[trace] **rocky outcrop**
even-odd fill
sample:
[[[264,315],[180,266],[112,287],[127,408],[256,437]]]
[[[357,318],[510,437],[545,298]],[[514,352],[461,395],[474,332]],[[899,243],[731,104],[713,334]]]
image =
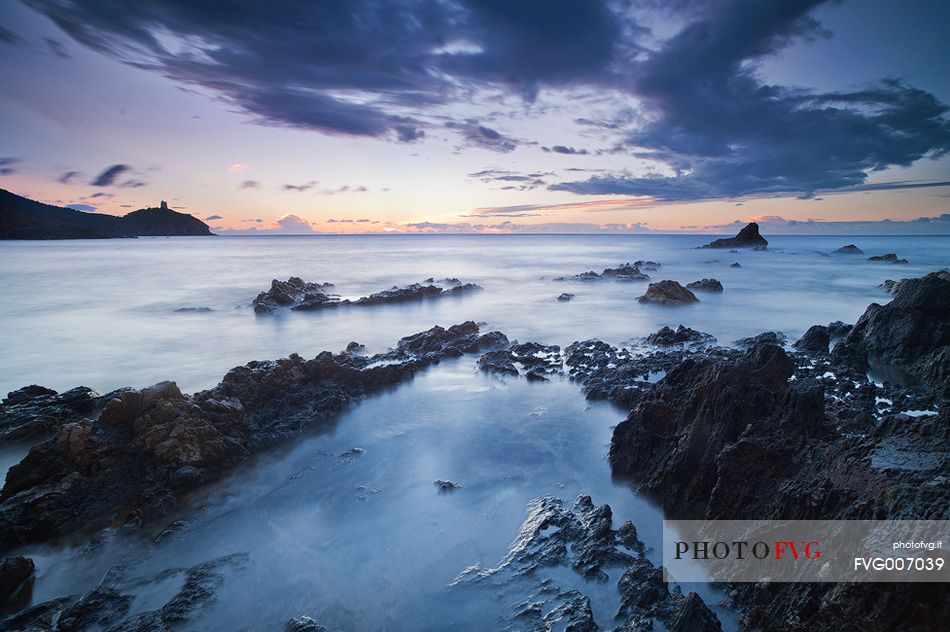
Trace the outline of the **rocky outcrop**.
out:
[[[864,252],[854,244],[848,244],[834,251],[835,253],[844,254],[864,254]]]
[[[560,302],[568,302],[572,300],[575,296],[574,294],[570,293],[562,293],[556,298]]]
[[[479,368],[484,371],[501,375],[517,376],[523,374],[530,380],[537,381],[545,381],[553,375],[560,374],[563,368],[563,364],[559,347],[555,345],[545,345],[533,342],[519,344],[515,343],[504,349],[493,350],[482,355],[478,361]]]
[[[767,247],[768,243],[759,233],[759,227],[757,223],[753,222],[743,227],[736,236],[729,238],[721,238],[701,247],[706,248],[723,249],[759,247]]]
[[[328,630],[325,627],[320,625],[311,617],[302,615],[291,619],[285,624],[285,632],[325,632]]]
[[[742,268],[741,264],[737,262],[733,262],[735,263],[730,264],[730,268]]]
[[[536,583],[530,597],[514,606],[509,616],[514,628],[582,630],[597,631],[588,597],[577,590],[565,590],[549,579],[538,579],[545,568],[568,567],[586,579],[598,582],[608,582],[607,568],[625,568],[617,586],[621,601],[614,619],[619,625],[618,630],[652,630],[656,621],[672,630],[710,632],[722,629],[717,618],[694,592],[685,597],[677,590],[671,591],[663,580],[662,572],[643,556],[643,543],[637,539],[635,526],[628,522],[615,531],[612,525],[612,511],[608,505],[595,506],[589,495],[579,495],[571,507],[560,499],[549,496],[535,499],[529,504],[527,516],[504,558],[494,567],[484,568],[478,563],[466,569],[456,577],[451,586],[490,584],[505,585],[519,577],[521,585],[534,579]]]
[[[768,344],[782,346],[786,344],[787,338],[784,333],[772,331],[767,331],[752,337],[747,337],[736,340],[734,344],[741,348],[749,348],[759,344]]]
[[[226,567],[240,567],[248,558],[243,554],[234,554],[202,563],[190,568],[169,568],[147,579],[126,577],[122,565],[114,566],[100,584],[82,596],[72,595],[53,599],[30,607],[0,621],[0,628],[7,630],[28,630],[32,632],[61,632],[87,630],[108,630],[116,632],[146,630],[160,631],[186,628],[195,614],[215,602],[217,589],[224,583],[224,571]],[[155,610],[136,611],[133,607],[136,591],[177,579],[182,587]]]
[[[454,278],[437,281],[431,278],[421,284],[417,283],[401,287],[397,286],[353,300],[342,299],[337,295],[328,293],[327,290],[335,286],[331,283],[316,284],[306,282],[297,277],[292,277],[286,281],[273,280],[271,288],[268,292],[259,294],[253,303],[256,312],[260,314],[271,313],[284,306],[299,311],[313,311],[349,305],[366,306],[416,301],[445,296],[455,296],[481,290],[480,286],[469,283],[464,284]]]
[[[827,326],[815,325],[808,329],[802,337],[793,344],[794,348],[814,354],[824,354],[828,353],[830,341],[830,336]]]
[[[649,284],[647,291],[638,299],[640,303],[650,303],[664,305],[681,305],[693,303],[698,303],[699,299],[689,290],[680,285],[678,282],[670,280],[664,280],[659,282]]]
[[[53,437],[33,447],[22,462],[10,468],[0,496],[0,545],[6,550],[20,543],[48,541],[69,534],[123,523],[142,524],[173,509],[182,494],[219,477],[265,445],[296,434],[308,425],[324,422],[368,394],[402,381],[440,360],[508,343],[501,333],[480,334],[477,324],[468,322],[445,329],[440,326],[401,340],[393,351],[370,357],[353,354],[324,352],[307,361],[296,354],[276,361],[254,362],[231,370],[215,388],[188,396],[171,381],[140,390],[126,390],[110,401],[98,416],[61,424]]]
[[[916,279],[905,279],[896,285],[893,301],[885,305],[871,304],[841,343],[835,347],[834,354],[839,361],[864,369],[879,365],[883,370],[894,367],[908,374],[913,379],[929,383],[950,393],[946,377],[950,375],[950,281],[950,275],[942,270]]]
[[[679,325],[675,331],[666,325],[655,333],[649,335],[646,339],[648,343],[661,346],[712,344],[717,340],[712,335]]]
[[[298,304],[305,300],[312,301],[329,301],[330,297],[324,291],[334,286],[329,282],[321,284],[306,282],[298,277],[291,277],[286,281],[281,281],[277,279],[272,280],[271,288],[266,292],[260,293],[252,302],[256,313],[270,313],[275,311],[279,308]]]
[[[119,393],[115,392],[104,397],[88,387],[78,387],[62,393],[36,385],[31,385],[9,393],[0,403],[0,441],[27,439],[50,434],[62,425],[93,414],[99,410],[110,400]]]
[[[650,277],[641,271],[641,265],[644,269],[657,270],[660,268],[660,263],[649,261],[638,261],[634,264],[626,263],[620,265],[615,268],[605,268],[601,274],[594,271],[589,271],[568,277],[557,277],[553,281],[594,281],[607,279],[618,281],[633,281],[648,280]]]
[[[894,253],[888,253],[883,255],[872,256],[867,259],[870,261],[881,262],[885,262],[897,264],[907,264],[908,262],[905,258],[900,258]]]
[[[32,559],[19,556],[1,559],[0,564],[0,612],[16,609],[28,603],[31,597],[35,566]]]
[[[723,292],[723,287],[720,281],[713,278],[706,278],[687,284],[686,288],[693,290],[716,293],[720,293]]]

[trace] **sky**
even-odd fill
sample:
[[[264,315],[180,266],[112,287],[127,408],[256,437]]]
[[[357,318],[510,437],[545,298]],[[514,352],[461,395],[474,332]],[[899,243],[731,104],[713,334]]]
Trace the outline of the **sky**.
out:
[[[817,0],[289,0],[265,4],[255,0],[22,0],[0,2],[0,187],[37,200],[90,212],[121,214],[167,200],[170,207],[203,219],[218,233],[509,232],[565,233],[726,232],[755,219],[770,233],[950,233],[950,3],[935,0],[822,2]]]

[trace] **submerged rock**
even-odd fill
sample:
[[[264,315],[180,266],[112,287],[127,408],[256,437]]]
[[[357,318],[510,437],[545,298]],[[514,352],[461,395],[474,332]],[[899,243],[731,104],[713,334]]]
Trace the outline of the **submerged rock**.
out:
[[[647,269],[655,270],[660,268],[660,264],[655,262],[650,262],[638,261],[636,264],[624,263],[615,268],[606,268],[599,274],[594,271],[589,271],[568,277],[557,277],[553,281],[594,281],[608,279],[619,281],[632,281],[647,280],[651,277],[641,272],[640,266],[642,265]]]
[[[649,343],[660,346],[668,346],[690,344],[712,344],[717,340],[712,335],[679,325],[675,331],[666,325],[655,333],[649,335],[646,339]]]
[[[740,268],[742,267],[740,263],[736,262],[735,262],[730,265],[730,268]]]
[[[326,632],[327,629],[324,626],[318,625],[316,621],[311,617],[302,615],[291,619],[285,624],[285,632]]]
[[[507,339],[498,332],[482,335],[473,321],[448,328],[437,327],[401,340],[394,350],[371,357],[324,352],[309,361],[295,355],[275,361],[255,362],[231,370],[216,387],[190,396],[182,394],[174,382],[164,382],[145,389],[124,391],[109,401],[99,415],[62,424],[53,437],[33,447],[22,462],[10,468],[0,496],[0,551],[22,543],[49,541],[68,534],[119,524],[131,515],[141,524],[172,511],[181,495],[221,476],[268,443],[295,435],[308,425],[325,422],[364,396],[406,380],[420,370],[442,360],[494,346]]]
[[[529,342],[521,344],[512,344],[506,349],[500,349],[487,352],[479,358],[478,365],[481,370],[495,374],[517,376],[523,373],[530,380],[545,381],[552,375],[562,373],[563,365],[559,346]]]
[[[434,481],[434,485],[436,486],[440,493],[445,493],[453,491],[460,489],[462,485],[454,481],[438,479],[439,480]]]
[[[721,238],[701,247],[719,249],[749,247],[765,247],[769,243],[760,235],[758,224],[754,222],[748,224],[739,231],[736,236],[729,238]]]
[[[846,254],[864,254],[864,252],[854,244],[849,244],[834,251],[835,253]]]
[[[664,305],[678,305],[694,303],[698,303],[699,299],[689,290],[680,285],[678,282],[670,280],[664,280],[659,282],[650,284],[646,292],[638,299],[640,303],[652,303]]]
[[[714,278],[706,278],[693,282],[686,285],[688,289],[701,291],[719,293],[723,292],[723,287],[721,283]]]
[[[872,256],[867,259],[870,261],[883,262],[887,262],[897,264],[906,264],[909,262],[907,260],[902,258],[898,258],[895,253],[888,253],[883,255]]]
[[[563,302],[567,302],[571,300],[575,297],[575,295],[571,293],[561,293],[557,298],[558,301]]]

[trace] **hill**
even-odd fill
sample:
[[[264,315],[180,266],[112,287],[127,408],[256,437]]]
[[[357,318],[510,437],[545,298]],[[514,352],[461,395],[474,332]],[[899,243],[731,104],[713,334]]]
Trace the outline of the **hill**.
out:
[[[213,234],[205,223],[190,215],[173,211],[163,201],[160,206],[136,210],[121,217],[96,213],[88,213],[41,203],[0,188],[0,239],[60,239],[113,238],[147,236],[207,236]]]

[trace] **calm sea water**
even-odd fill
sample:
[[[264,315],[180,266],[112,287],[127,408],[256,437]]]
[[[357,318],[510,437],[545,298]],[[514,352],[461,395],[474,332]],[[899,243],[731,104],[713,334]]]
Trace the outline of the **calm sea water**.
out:
[[[62,389],[82,384],[102,390],[174,378],[186,392],[212,386],[233,365],[297,352],[306,357],[357,340],[375,352],[430,326],[476,319],[517,339],[560,344],[594,336],[617,345],[679,322],[713,334],[725,342],[773,328],[796,338],[811,324],[855,320],[870,302],[890,299],[877,285],[884,279],[918,275],[950,265],[950,237],[774,237],[768,253],[695,250],[708,236],[377,236],[347,237],[203,238],[1,243],[5,299],[0,305],[4,352],[0,358],[0,384],[7,390],[35,382]],[[232,553],[246,553],[246,562],[226,569],[218,600],[188,626],[197,629],[279,630],[288,617],[306,613],[334,630],[491,629],[530,588],[519,583],[497,590],[447,588],[456,574],[473,563],[496,565],[518,530],[529,499],[549,493],[569,500],[582,491],[614,509],[615,526],[632,519],[658,562],[661,513],[624,483],[612,480],[606,456],[612,428],[625,414],[608,404],[586,402],[569,380],[533,385],[521,379],[500,380],[477,372],[472,356],[439,364],[406,384],[362,403],[329,425],[261,455],[230,478],[189,500],[180,515],[191,522],[175,537],[157,543],[137,538],[107,538],[95,547],[30,548],[39,569],[34,601],[90,590],[116,565],[124,568],[120,587],[135,594],[134,612],[158,607],[180,587],[179,574],[156,584],[134,582],[172,567],[186,567]],[[291,276],[336,283],[339,293],[351,298],[396,285],[449,275],[484,286],[484,293],[414,304],[255,316],[248,304],[273,279]],[[726,286],[723,295],[700,295],[701,304],[667,309],[636,303],[646,283],[563,283],[551,279],[638,259],[661,261],[663,268],[651,276],[687,282],[713,276]],[[598,623],[609,630],[618,604],[615,569],[608,584],[586,583],[571,571],[549,573],[564,588],[575,587],[591,597]],[[866,256],[893,251],[911,261],[907,266],[868,263]],[[27,446],[0,449],[0,468],[18,460]],[[850,241],[865,249],[865,256],[825,255]],[[457,480],[463,488],[441,495],[432,483],[437,479]],[[338,457],[352,447],[366,451],[350,461]],[[577,295],[569,304],[554,300],[564,290]],[[701,590],[712,605],[722,596],[707,588]],[[733,615],[719,608],[720,617],[732,628]],[[175,312],[190,307],[209,307],[209,312]]]

